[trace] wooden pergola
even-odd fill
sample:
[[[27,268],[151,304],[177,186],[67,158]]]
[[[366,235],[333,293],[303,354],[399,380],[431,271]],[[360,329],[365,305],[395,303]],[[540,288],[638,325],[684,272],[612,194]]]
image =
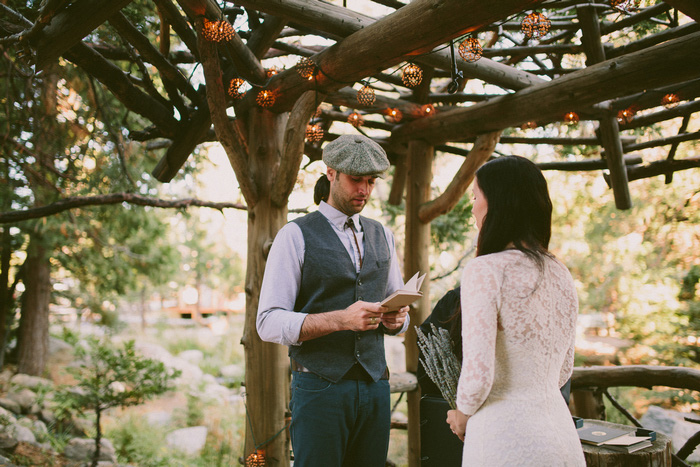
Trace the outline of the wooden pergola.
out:
[[[172,180],[199,144],[218,140],[227,153],[248,210],[247,301],[243,342],[246,352],[246,385],[251,424],[246,435],[246,455],[254,450],[254,440],[272,440],[265,446],[268,465],[289,465],[289,449],[285,436],[274,436],[284,430],[289,390],[288,360],[285,347],[261,342],[255,330],[255,318],[267,251],[277,231],[287,222],[288,204],[304,154],[312,161],[320,160],[322,143],[334,138],[333,122],[347,121],[350,112],[358,112],[386,150],[394,167],[389,203],[397,204],[406,197],[404,275],[430,270],[429,245],[430,221],[454,207],[471,182],[476,170],[503,144],[587,145],[599,148],[600,158],[542,164],[543,170],[604,171],[619,210],[631,207],[630,181],[664,174],[669,183],[675,171],[700,167],[700,158],[676,157],[679,143],[700,138],[699,132],[687,132],[689,119],[700,107],[695,99],[700,93],[700,4],[695,0],[666,0],[639,7],[631,0],[503,0],[492,2],[473,0],[224,0],[221,5],[213,0],[155,0],[148,2],[159,33],[141,31],[124,12],[132,0],[47,0],[31,19],[0,5],[0,41],[24,46],[36,71],[45,70],[61,56],[100,82],[130,111],[139,115],[149,124],[129,129],[131,140],[167,146],[167,152],[151,173],[163,184]],[[598,122],[595,138],[555,138],[502,135],[514,127],[535,127],[564,121],[568,112],[575,112],[579,119]],[[442,196],[429,198],[435,152],[464,156],[463,164]],[[642,142],[621,132],[678,118],[682,120],[676,136]],[[419,465],[418,390],[409,392],[409,465]],[[529,37],[522,32],[522,20],[533,11],[545,15],[551,26],[543,37]],[[300,64],[271,75],[263,63],[284,57],[307,58],[311,75],[304,77]],[[241,26],[221,42],[206,39],[207,22],[223,21]],[[482,57],[471,62],[460,57],[459,46],[467,35],[479,41]],[[429,284],[426,280],[424,295],[412,312],[412,323],[421,323],[430,311]],[[401,70],[409,61],[422,69],[422,81],[411,88],[401,79]],[[122,37],[123,49],[104,45],[92,32],[105,27]],[[406,335],[407,371],[417,369],[417,351],[414,330]],[[644,148],[670,146],[665,159],[645,161]],[[239,77],[252,87],[241,96],[228,93],[229,83]],[[195,89],[186,71],[201,64],[205,83]],[[323,141],[306,141],[306,129],[312,123],[324,129]],[[374,100],[358,101],[358,91],[365,84],[374,92]],[[663,96],[678,95],[681,102],[669,109],[660,105]],[[359,12],[370,5],[387,13],[375,18]],[[266,90],[275,100],[260,106],[259,94]],[[654,25],[645,32],[628,33],[642,24]],[[475,82],[488,92],[467,92]],[[316,37],[315,45],[300,45],[305,37]],[[581,66],[571,67],[566,57],[577,59]],[[393,109],[400,111],[401,119],[390,116]],[[162,91],[152,84],[157,75]]]

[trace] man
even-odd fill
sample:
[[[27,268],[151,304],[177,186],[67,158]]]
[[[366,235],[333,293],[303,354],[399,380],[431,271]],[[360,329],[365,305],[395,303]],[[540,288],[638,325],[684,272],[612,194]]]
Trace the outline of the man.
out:
[[[388,450],[390,426],[390,395],[382,334],[399,334],[408,328],[408,306],[393,312],[379,305],[380,301],[403,286],[392,233],[378,222],[359,215],[371,195],[376,179],[390,166],[385,152],[377,143],[363,136],[343,135],[325,146],[323,155],[330,191],[327,202],[321,201],[317,211],[288,223],[278,232],[269,254],[262,286],[256,325],[261,339],[289,346],[292,372],[291,421],[290,429],[295,467],[322,466],[384,466]]]

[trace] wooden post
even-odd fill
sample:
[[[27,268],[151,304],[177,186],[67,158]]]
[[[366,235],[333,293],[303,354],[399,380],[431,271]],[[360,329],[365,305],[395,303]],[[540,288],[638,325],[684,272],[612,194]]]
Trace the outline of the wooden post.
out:
[[[430,281],[429,275],[430,269],[430,224],[421,222],[418,215],[420,206],[429,200],[434,152],[434,147],[422,141],[412,140],[408,146],[408,172],[406,190],[406,214],[404,268],[404,277],[410,277],[418,271],[428,274],[422,288],[423,296],[412,308],[410,314],[411,324],[405,336],[406,358],[406,368],[408,372],[416,373],[418,364],[418,351],[414,326],[421,324],[430,313],[430,299],[429,295]],[[420,467],[420,389],[407,393],[408,417],[408,467]]]
[[[600,141],[605,150],[606,159],[610,175],[610,183],[613,191],[616,207],[620,209],[628,209],[632,206],[625,163],[623,157],[623,150],[620,138],[618,123],[614,115],[606,115],[599,121]],[[582,41],[587,58],[587,63],[591,65],[605,61],[605,53],[601,39],[601,32],[597,14],[593,5],[582,4],[577,6],[577,15],[582,26]]]
[[[278,165],[282,150],[283,129],[288,114],[275,114],[259,108],[250,110],[249,129],[250,173],[260,194],[258,201],[248,212],[248,243],[245,287],[246,295],[246,313],[244,331],[242,339],[246,356],[245,375],[248,418],[245,445],[245,456],[250,455],[262,442],[271,439],[263,448],[267,466],[289,466],[290,460],[287,433],[284,429],[289,397],[289,361],[286,347],[276,344],[262,342],[257,333],[255,324],[260,292],[269,244],[281,227],[286,223],[287,213],[286,204],[281,208],[272,203],[270,197],[274,174],[270,168]]]

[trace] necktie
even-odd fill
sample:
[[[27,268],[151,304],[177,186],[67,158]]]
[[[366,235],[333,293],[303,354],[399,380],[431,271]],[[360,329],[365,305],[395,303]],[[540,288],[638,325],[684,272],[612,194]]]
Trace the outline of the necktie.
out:
[[[344,223],[344,228],[350,228],[355,242],[359,259],[360,268],[362,268],[362,264],[363,260],[358,240],[356,234],[355,225],[353,220],[350,216],[348,218],[345,224]]]

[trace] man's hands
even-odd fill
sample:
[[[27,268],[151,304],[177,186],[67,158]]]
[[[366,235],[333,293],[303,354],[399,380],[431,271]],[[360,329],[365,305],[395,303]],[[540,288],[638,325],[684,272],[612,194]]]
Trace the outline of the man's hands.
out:
[[[408,306],[389,313],[386,308],[376,303],[357,301],[344,310],[337,310],[324,313],[308,314],[304,320],[299,337],[300,342],[320,337],[340,330],[364,331],[377,329],[381,323],[390,332],[399,330],[405,323],[409,308]]]

